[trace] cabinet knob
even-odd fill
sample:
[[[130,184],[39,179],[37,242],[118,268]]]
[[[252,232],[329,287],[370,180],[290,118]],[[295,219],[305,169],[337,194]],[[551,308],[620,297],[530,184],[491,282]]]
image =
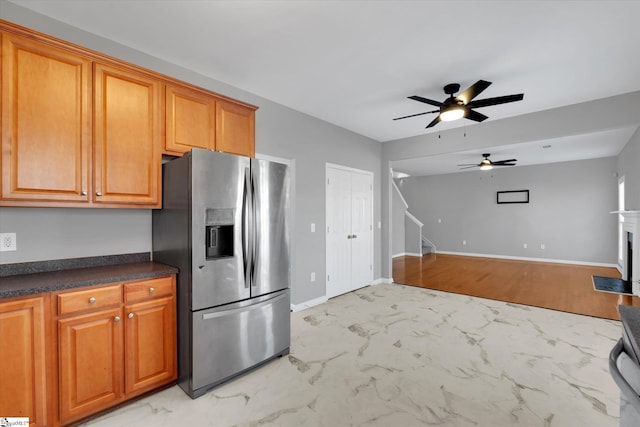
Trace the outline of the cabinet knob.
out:
[[[115,316],[114,319],[115,322],[119,322],[121,320],[119,316]]]
[[[92,304],[96,302],[96,298],[94,297],[90,297],[89,300],[88,300],[90,304]]]
[[[98,197],[102,196],[102,193],[100,192],[96,192],[96,196]]]
[[[87,196],[87,192],[86,191],[82,191],[81,194],[83,196]]]
[[[151,287],[149,289],[149,293],[152,294],[155,292],[155,288]]]
[[[134,313],[129,313],[128,316],[129,319],[132,319],[134,317]]]

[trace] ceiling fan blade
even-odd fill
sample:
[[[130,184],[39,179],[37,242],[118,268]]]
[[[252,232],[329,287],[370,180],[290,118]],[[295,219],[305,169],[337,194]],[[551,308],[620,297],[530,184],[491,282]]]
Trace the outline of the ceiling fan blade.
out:
[[[495,164],[494,162],[493,166],[514,166],[517,164],[513,163],[503,163]]]
[[[525,94],[517,94],[513,95],[510,95],[484,99],[480,100],[472,101],[466,106],[469,108],[477,108],[495,105],[519,101],[523,100]]]
[[[507,159],[509,160],[504,160],[494,161],[493,164],[496,165],[507,163],[517,162],[517,159]]]
[[[460,168],[460,170],[474,168],[479,166],[481,165],[472,165],[474,166],[469,166]]]
[[[426,128],[428,128],[432,127],[436,125],[441,121],[440,116],[439,114],[435,119],[426,126]]]
[[[443,105],[443,103],[439,101],[436,101],[422,97],[418,96],[410,96],[407,98],[411,99],[428,104],[438,107],[444,106]]]
[[[398,120],[413,117],[428,114],[433,113],[437,113],[440,111],[438,110],[435,110],[431,111],[405,116],[392,119],[394,120]]]
[[[479,164],[457,164],[457,166],[479,166]]]
[[[475,111],[467,109],[466,113],[465,114],[465,118],[469,119],[474,121],[481,122],[487,119],[489,117],[487,116]]]
[[[474,84],[458,95],[456,98],[463,101],[464,104],[467,104],[492,84],[493,83],[484,80],[480,80]]]

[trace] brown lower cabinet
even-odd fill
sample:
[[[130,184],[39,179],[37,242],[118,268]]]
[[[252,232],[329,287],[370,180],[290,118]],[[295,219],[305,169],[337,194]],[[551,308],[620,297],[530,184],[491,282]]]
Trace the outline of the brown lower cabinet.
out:
[[[46,363],[45,359],[47,350],[46,341],[46,324],[45,319],[47,296],[40,295],[0,301],[0,417],[28,417],[32,426],[47,426],[50,420],[47,416],[47,396]]]
[[[63,425],[89,416],[134,397],[174,381],[177,376],[177,365],[175,276],[159,278],[66,292],[57,294],[59,413],[60,421]]]
[[[123,400],[123,344],[122,307],[109,309],[58,320],[59,378],[59,398],[60,418],[62,422],[73,421],[97,412]]]
[[[175,275],[57,292],[0,301],[0,337],[2,362],[0,366],[0,416],[29,417],[31,426],[57,426],[72,423],[175,381],[177,372]]]

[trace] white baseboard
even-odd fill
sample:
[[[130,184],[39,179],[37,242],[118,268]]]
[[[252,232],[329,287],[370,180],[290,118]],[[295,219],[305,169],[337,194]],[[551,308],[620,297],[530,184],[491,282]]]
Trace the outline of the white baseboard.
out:
[[[320,297],[297,304],[291,304],[290,307],[291,311],[295,312],[304,310],[324,303],[328,301],[328,298],[325,296]],[[378,278],[371,283],[371,287],[372,286],[378,285],[386,283],[393,283],[393,278]]]
[[[392,255],[392,258],[400,257],[405,256],[415,256],[420,257],[424,254],[416,253],[410,253],[404,252],[406,253],[403,253]]]
[[[314,306],[322,304],[328,301],[328,299],[326,296],[322,296],[311,300],[309,300],[299,304],[291,304],[290,307],[293,312],[301,311],[305,309],[310,308]]]
[[[540,262],[581,265],[599,267],[604,267],[617,268],[617,264],[591,262],[572,260],[563,260],[543,258],[523,257],[500,255],[486,254],[470,253],[446,251],[437,250],[436,254],[444,254],[465,256],[474,257],[494,258],[499,259],[504,259],[525,261]]]
[[[377,285],[387,283],[392,283],[394,279],[390,278],[379,278],[373,281],[372,285]]]

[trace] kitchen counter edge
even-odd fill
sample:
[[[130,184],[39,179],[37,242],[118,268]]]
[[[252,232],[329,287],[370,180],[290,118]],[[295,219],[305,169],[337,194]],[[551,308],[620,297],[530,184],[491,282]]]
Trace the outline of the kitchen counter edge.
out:
[[[102,285],[111,283],[129,281],[167,276],[178,273],[178,268],[152,261],[92,267],[9,276],[0,278],[0,299],[4,299],[83,287],[95,285]]]

